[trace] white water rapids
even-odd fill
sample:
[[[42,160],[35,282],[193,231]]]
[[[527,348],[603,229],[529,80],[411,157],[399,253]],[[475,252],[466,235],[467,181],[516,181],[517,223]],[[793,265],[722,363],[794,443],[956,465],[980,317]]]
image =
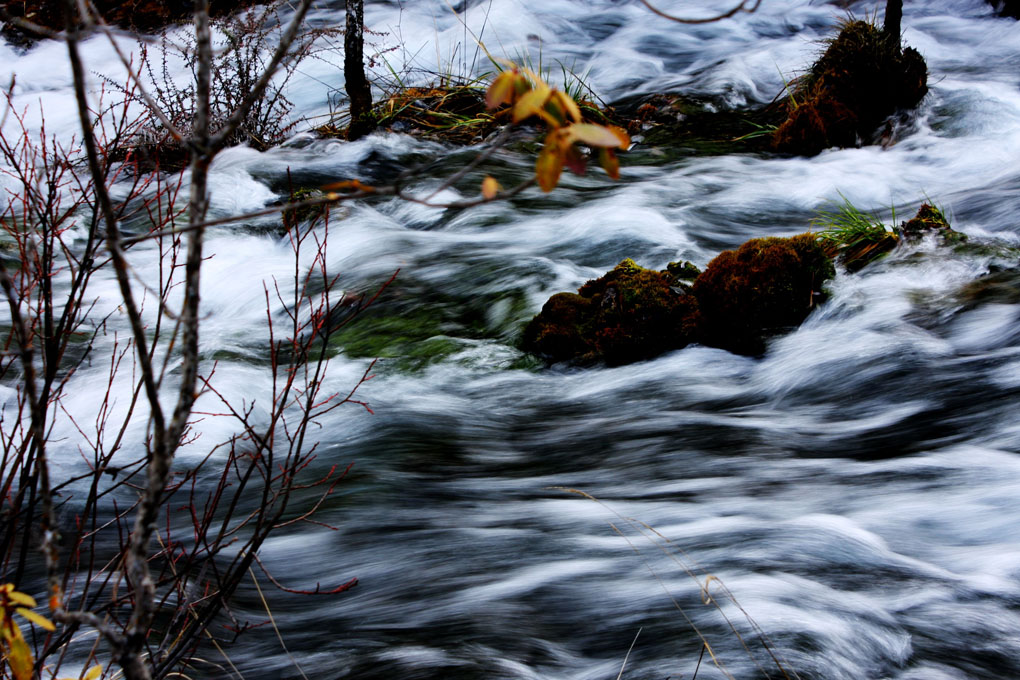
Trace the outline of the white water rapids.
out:
[[[624,680],[688,679],[702,647],[677,605],[698,625],[734,678],[779,677],[744,614],[731,603],[722,608],[750,646],[753,660],[670,552],[721,580],[792,670],[803,680],[1000,680],[1020,675],[1020,304],[1007,299],[966,308],[955,293],[1003,261],[926,244],[901,250],[855,274],[838,274],[828,302],[758,359],[695,346],[623,368],[539,367],[525,362],[516,346],[524,325],[552,293],[573,290],[628,257],[652,269],[683,258],[700,265],[753,237],[805,232],[818,211],[845,197],[862,209],[906,220],[924,199],[940,204],[971,241],[1020,246],[1020,22],[999,17],[982,0],[907,0],[903,40],[926,57],[931,89],[914,123],[893,146],[827,151],[816,157],[669,154],[639,144],[622,158],[622,179],[566,175],[557,191],[455,212],[384,199],[333,209],[328,267],[352,290],[370,290],[401,269],[381,312],[436,323],[436,340],[454,348],[434,360],[385,356],[361,392],[375,415],[353,406],[333,411],[320,422],[318,472],[354,461],[353,471],[315,518],[324,523],[283,529],[261,551],[265,564],[292,588],[336,585],[356,575],[359,586],[334,598],[270,593],[275,619],[300,669],[314,679],[616,679],[630,647]],[[808,65],[846,14],[836,3],[764,0],[756,13],[697,27],[670,23],[628,0],[468,1],[467,30],[443,0],[366,2],[371,41],[395,71],[487,69],[472,33],[497,57],[539,59],[557,75],[562,63],[585,76],[604,101],[663,91],[704,96],[729,107],[768,102]],[[204,352],[219,359],[216,383],[225,394],[257,400],[269,392],[263,283],[292,272],[291,250],[268,219],[210,232],[202,291]],[[356,177],[370,181],[434,159],[421,188],[468,161],[476,151],[379,132],[353,144],[300,137],[270,152],[229,149],[213,165],[212,215],[226,216],[284,199],[287,172],[306,185]],[[69,72],[61,45],[44,44],[26,52],[3,46],[0,82],[17,73],[16,103],[45,109],[47,130],[69,137],[75,130]],[[241,636],[230,655],[248,680],[301,676],[267,626]],[[304,63],[288,90],[300,116],[322,115],[342,79],[340,52]],[[74,376],[64,407],[86,422],[107,367],[100,363]],[[509,149],[496,155],[494,172],[507,187],[532,171],[534,155]],[[182,466],[234,432],[230,419],[204,418],[200,443],[181,452]],[[350,389],[368,362],[340,354],[329,379],[336,390]],[[67,443],[56,474],[71,474],[79,463],[72,424],[59,420],[53,438]],[[93,71],[120,74],[110,48],[93,39],[85,54]],[[96,280],[97,314],[116,310],[116,283],[109,275]],[[258,623],[266,616],[251,588],[241,591],[235,615]],[[687,17],[711,12],[716,3],[659,0],[659,6]],[[130,256],[142,278],[156,266],[156,250],[142,244]],[[337,22],[344,2],[316,4],[312,22]],[[851,3],[856,16],[880,14],[883,2]],[[698,679],[725,677],[704,658]],[[583,489],[601,503],[556,488]]]

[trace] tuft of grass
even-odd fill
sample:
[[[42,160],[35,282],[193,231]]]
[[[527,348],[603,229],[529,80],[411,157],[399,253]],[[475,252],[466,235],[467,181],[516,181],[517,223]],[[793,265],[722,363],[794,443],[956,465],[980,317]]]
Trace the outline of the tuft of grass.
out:
[[[840,245],[856,244],[865,241],[879,241],[891,232],[877,217],[861,210],[852,204],[850,200],[841,194],[842,202],[835,204],[835,209],[821,211],[815,219],[811,222],[814,227],[818,228],[817,235],[820,241]]]
[[[836,203],[834,209],[821,211],[816,218],[812,220],[812,226],[817,229],[816,237],[828,256],[836,259],[850,271],[856,271],[888,252],[898,243],[898,235],[873,215],[865,212],[853,205],[849,199],[841,194],[842,202]]]
[[[771,137],[777,129],[777,125],[765,123],[766,124],[760,124],[745,118],[746,123],[755,129],[750,132],[732,139],[735,142],[744,141],[766,137]]]

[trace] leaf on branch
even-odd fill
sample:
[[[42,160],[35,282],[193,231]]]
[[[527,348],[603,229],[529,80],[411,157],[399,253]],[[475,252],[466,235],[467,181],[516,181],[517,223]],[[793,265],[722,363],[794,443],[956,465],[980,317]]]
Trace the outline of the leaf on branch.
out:
[[[564,158],[562,153],[558,147],[547,145],[539,154],[536,164],[536,178],[541,189],[545,192],[549,192],[557,186],[564,164]]]
[[[28,607],[33,607],[37,606],[36,600],[30,596],[24,593],[17,591],[12,589],[7,590],[6,594],[7,598],[13,603]]]
[[[553,96],[565,112],[567,117],[577,123],[581,123],[582,117],[579,107],[572,97],[561,91],[557,90],[553,92]]]
[[[613,150],[609,148],[601,148],[599,151],[600,164],[609,176],[613,179],[619,179],[620,175],[620,165],[619,160]]]
[[[623,128],[616,126],[608,126],[608,129],[616,136],[620,143],[619,148],[626,151],[631,145],[631,141],[629,136]]]
[[[511,102],[515,93],[515,82],[519,76],[515,71],[504,71],[493,80],[486,93],[485,102],[488,109],[494,109],[503,104]]]
[[[549,98],[551,94],[551,89],[542,82],[537,88],[527,92],[522,96],[514,107],[513,116],[513,122],[517,123],[530,117],[539,114]]]
[[[575,146],[569,146],[564,155],[564,161],[567,168],[578,175],[584,175],[587,168],[587,162],[584,154]]]
[[[13,621],[9,620],[4,624],[3,637],[7,647],[6,659],[16,680],[32,680],[34,663],[31,652],[18,627]]]
[[[51,632],[55,630],[55,625],[47,618],[29,609],[23,607],[19,607],[15,611],[25,619],[34,623],[44,629]]]
[[[101,665],[95,665],[88,670],[82,678],[82,680],[94,680],[97,678],[99,678],[103,670]]]
[[[617,131],[605,126],[587,123],[574,123],[567,128],[568,140],[580,142],[589,146],[606,148],[613,147],[625,148],[630,142],[623,130]]]
[[[491,200],[495,198],[500,189],[500,185],[497,180],[490,176],[486,176],[482,183],[481,190],[483,197],[487,200]]]
[[[372,193],[376,190],[373,186],[364,184],[358,180],[348,180],[331,183],[322,186],[321,189],[330,194],[337,192],[355,192]]]

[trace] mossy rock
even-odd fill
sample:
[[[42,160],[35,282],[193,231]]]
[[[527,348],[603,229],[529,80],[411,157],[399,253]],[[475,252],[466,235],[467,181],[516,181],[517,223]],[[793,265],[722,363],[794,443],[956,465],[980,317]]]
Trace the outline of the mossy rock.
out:
[[[927,66],[922,56],[912,48],[901,48],[898,38],[891,38],[878,27],[865,21],[849,21],[806,75],[801,78],[786,101],[789,115],[773,134],[773,145],[776,150],[810,156],[830,147],[846,148],[869,142],[884,121],[898,111],[915,107],[927,93]]]
[[[679,262],[670,262],[667,266],[666,270],[680,281],[693,281],[701,274],[701,270],[695,265],[688,261],[681,261]]]
[[[905,240],[917,240],[928,234],[937,234],[943,245],[955,245],[964,243],[968,239],[965,234],[953,230],[942,211],[927,203],[923,203],[914,218],[901,224],[898,231]]]
[[[820,220],[815,222],[830,227],[818,233],[818,239],[826,255],[852,274],[893,251],[901,242],[916,242],[928,235],[936,235],[941,245],[953,246],[960,250],[967,242],[967,235],[952,229],[941,210],[927,203],[922,204],[913,218],[890,230],[883,224],[848,204],[833,220]],[[975,254],[998,256],[1003,254],[1001,248],[987,245],[983,248],[973,249]]]
[[[764,351],[764,341],[770,335],[795,327],[801,323],[816,305],[826,298],[822,285],[835,274],[833,264],[813,234],[803,234],[790,238],[762,238],[749,241],[736,250],[725,251],[711,261],[692,288],[701,312],[701,336],[704,343],[737,353],[755,355]]]
[[[723,251],[688,287],[677,274],[690,275],[692,267],[675,266],[665,271],[646,270],[627,258],[603,277],[588,282],[575,293],[554,294],[525,330],[521,347],[555,361],[603,361],[612,366],[642,360],[697,342],[744,354],[761,354],[767,336],[797,326],[825,296],[821,285],[834,275],[833,264],[812,233],[789,238],[752,239],[735,251]]]
[[[693,296],[677,285],[678,281],[672,274],[642,268],[628,258],[601,278],[587,282],[577,293],[561,293],[553,296],[525,329],[522,348],[554,361],[575,360],[586,362],[602,360],[611,365],[619,365],[653,357],[670,350],[682,348],[695,339],[697,321],[697,303]]]

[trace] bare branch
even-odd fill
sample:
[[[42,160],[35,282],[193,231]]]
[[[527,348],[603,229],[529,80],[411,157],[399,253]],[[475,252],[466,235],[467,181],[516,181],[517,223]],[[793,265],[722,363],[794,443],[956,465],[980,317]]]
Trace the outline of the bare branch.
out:
[[[297,37],[302,23],[311,4],[311,0],[301,0],[292,19],[285,30],[275,51],[269,63],[265,68],[261,76],[241,103],[220,129],[210,140],[210,147],[214,149],[220,149],[228,143],[230,136],[242,122],[250,109],[263,94],[281,64],[287,56],[289,50]]]
[[[100,15],[96,13],[95,18],[96,24],[106,37],[120,60],[127,71],[129,79],[133,80],[136,84],[139,94],[151,113],[158,119],[176,141],[184,141],[184,135],[170,120],[148,92],[141,78],[135,71],[130,61],[123,52],[117,42],[114,33]]]
[[[657,15],[667,19],[678,23],[692,25],[712,23],[731,17],[741,12],[752,13],[757,10],[762,0],[755,0],[753,4],[749,4],[750,0],[742,0],[740,4],[725,12],[710,17],[693,19],[680,17],[667,13],[654,6],[647,0],[639,0],[644,6]]]

